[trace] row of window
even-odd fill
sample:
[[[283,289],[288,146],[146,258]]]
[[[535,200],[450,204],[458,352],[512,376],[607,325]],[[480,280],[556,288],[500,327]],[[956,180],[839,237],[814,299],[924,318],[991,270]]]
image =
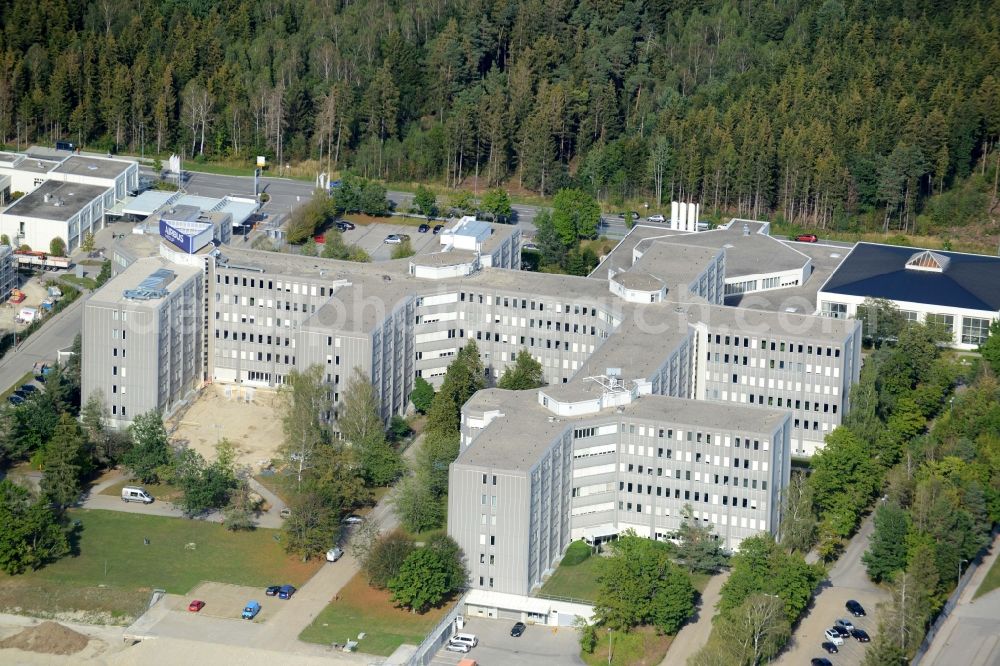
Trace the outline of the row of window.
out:
[[[812,355],[832,357],[839,358],[842,351],[838,348],[819,346],[775,340],[761,339],[758,346],[757,341],[747,337],[715,334],[715,344],[747,348],[756,348],[773,351],[803,353]]]
[[[215,328],[215,337],[219,339],[271,345],[281,347],[295,347],[295,339],[286,337],[249,333],[242,331],[232,331],[230,336],[230,330],[222,330]]]
[[[327,287],[307,284],[303,284],[269,280],[240,276],[221,275],[217,274],[216,279],[217,284],[221,284],[254,288],[263,288],[297,294],[319,296],[323,297],[327,296]],[[329,291],[330,296],[334,293],[334,288],[330,286]]]
[[[644,493],[650,495],[654,494],[654,488],[657,497],[670,497],[670,488],[666,486],[619,481],[619,491],[626,492]],[[725,475],[720,482],[720,475],[713,474],[713,485],[740,487],[740,477]],[[742,477],[742,487],[755,490],[759,489],[763,491],[767,491],[767,481]],[[573,488],[572,496],[577,498],[579,489]],[[680,470],[676,470],[677,474],[675,478],[680,478]],[[708,477],[706,473],[703,482],[708,483]],[[690,480],[689,470],[686,474],[686,479]],[[676,487],[674,498],[678,498]]]
[[[468,292],[460,292],[460,301],[465,302],[501,306],[507,308],[514,308],[541,312],[546,310],[546,302],[526,299],[521,299],[480,294]],[[593,307],[555,303],[549,311],[560,313],[596,317],[597,309]],[[418,298],[417,306],[423,305],[423,298]]]

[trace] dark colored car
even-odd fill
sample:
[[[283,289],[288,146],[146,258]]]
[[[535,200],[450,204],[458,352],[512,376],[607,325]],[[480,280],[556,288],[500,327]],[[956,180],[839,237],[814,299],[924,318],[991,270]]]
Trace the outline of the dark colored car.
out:
[[[418,230],[419,233],[426,233],[430,230],[430,226],[428,224],[424,223],[419,225]]]
[[[836,632],[837,632],[840,637],[845,638],[850,636],[851,632],[845,627],[838,625],[834,625],[831,629]]]
[[[859,642],[864,643],[870,642],[870,638],[868,634],[863,630],[856,628],[850,632],[851,636]]]
[[[800,234],[795,237],[795,240],[799,242],[809,242],[813,243],[818,241],[818,237],[814,234]]]
[[[847,610],[855,617],[862,617],[866,616],[866,612],[859,602],[855,600],[848,600],[845,605]]]
[[[811,661],[811,666],[832,666],[832,662],[825,658],[813,658]]]
[[[341,220],[336,223],[336,228],[341,231],[355,230],[356,226],[355,224],[350,222]]]
[[[435,225],[433,228],[433,234],[439,234],[440,232],[444,227],[444,225]]]
[[[38,390],[37,387],[32,384],[25,384],[18,388],[18,392],[26,395],[30,395]]]
[[[820,647],[825,651],[830,654],[835,654],[839,651],[837,647],[834,643],[830,642],[823,642]]]
[[[523,634],[526,629],[526,625],[522,622],[516,622],[513,626],[509,634],[513,637],[519,637]]]
[[[266,588],[265,593],[268,596],[277,596],[281,590],[282,586],[277,585],[273,585]]]
[[[291,585],[284,585],[279,588],[278,597],[281,599],[289,599],[293,596],[296,591],[295,587]]]
[[[15,394],[11,394],[13,395],[8,396],[8,401],[11,405],[15,406],[19,406],[25,402],[24,398],[22,396]]]

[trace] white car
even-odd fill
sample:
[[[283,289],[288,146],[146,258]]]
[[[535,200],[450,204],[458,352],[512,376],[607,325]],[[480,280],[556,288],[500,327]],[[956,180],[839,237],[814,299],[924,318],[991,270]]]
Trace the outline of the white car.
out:
[[[661,214],[655,214],[648,217],[647,220],[649,222],[658,223],[662,223],[665,221],[665,217]]]
[[[453,643],[449,642],[445,647],[446,650],[453,652],[462,653],[464,654],[469,652],[470,650],[469,646],[461,643]]]
[[[363,523],[364,519],[362,517],[355,515],[351,515],[344,518],[342,522],[345,524],[354,525]]]
[[[395,234],[389,234],[384,240],[384,244],[400,244],[404,241],[399,235]]]
[[[336,562],[343,556],[344,552],[341,548],[335,547],[328,550],[326,554],[326,560],[329,562]]]
[[[827,629],[824,634],[825,638],[836,645],[839,646],[844,644],[844,640],[836,630],[832,629]]]

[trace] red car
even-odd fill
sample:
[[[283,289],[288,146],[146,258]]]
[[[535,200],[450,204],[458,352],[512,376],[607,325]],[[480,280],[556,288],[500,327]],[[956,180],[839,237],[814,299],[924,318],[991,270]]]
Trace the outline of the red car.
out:
[[[813,234],[802,234],[795,237],[796,242],[808,242],[813,243],[818,241],[818,237]]]
[[[191,612],[198,612],[205,606],[205,602],[200,600],[194,600],[189,603],[188,610]]]

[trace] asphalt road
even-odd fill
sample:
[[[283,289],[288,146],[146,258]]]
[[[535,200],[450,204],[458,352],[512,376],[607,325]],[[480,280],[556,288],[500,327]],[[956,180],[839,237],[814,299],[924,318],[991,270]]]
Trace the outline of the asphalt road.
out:
[[[261,212],[273,216],[284,215],[311,197],[314,187],[312,182],[284,178],[264,177],[260,179],[260,191],[269,194],[269,201],[262,206]],[[213,197],[222,197],[227,195],[248,196],[253,194],[253,177],[229,176],[187,171],[184,187],[189,194]],[[512,207],[516,214],[517,224],[521,227],[524,236],[533,237],[536,231],[534,220],[540,207],[514,203]],[[601,234],[613,239],[623,238],[627,231],[624,218],[617,216],[605,216]],[[411,204],[414,195],[407,192],[387,191],[387,197],[395,206],[396,210],[405,211]],[[156,177],[156,173],[145,167],[141,175],[148,177]]]
[[[90,294],[84,291],[78,299],[61,312],[47,320],[43,326],[15,349],[9,350],[0,362],[0,391],[6,390],[21,378],[26,373],[32,370],[34,363],[38,361],[56,361],[56,350],[67,348],[72,345],[75,335],[81,331],[82,327],[83,304]]]

